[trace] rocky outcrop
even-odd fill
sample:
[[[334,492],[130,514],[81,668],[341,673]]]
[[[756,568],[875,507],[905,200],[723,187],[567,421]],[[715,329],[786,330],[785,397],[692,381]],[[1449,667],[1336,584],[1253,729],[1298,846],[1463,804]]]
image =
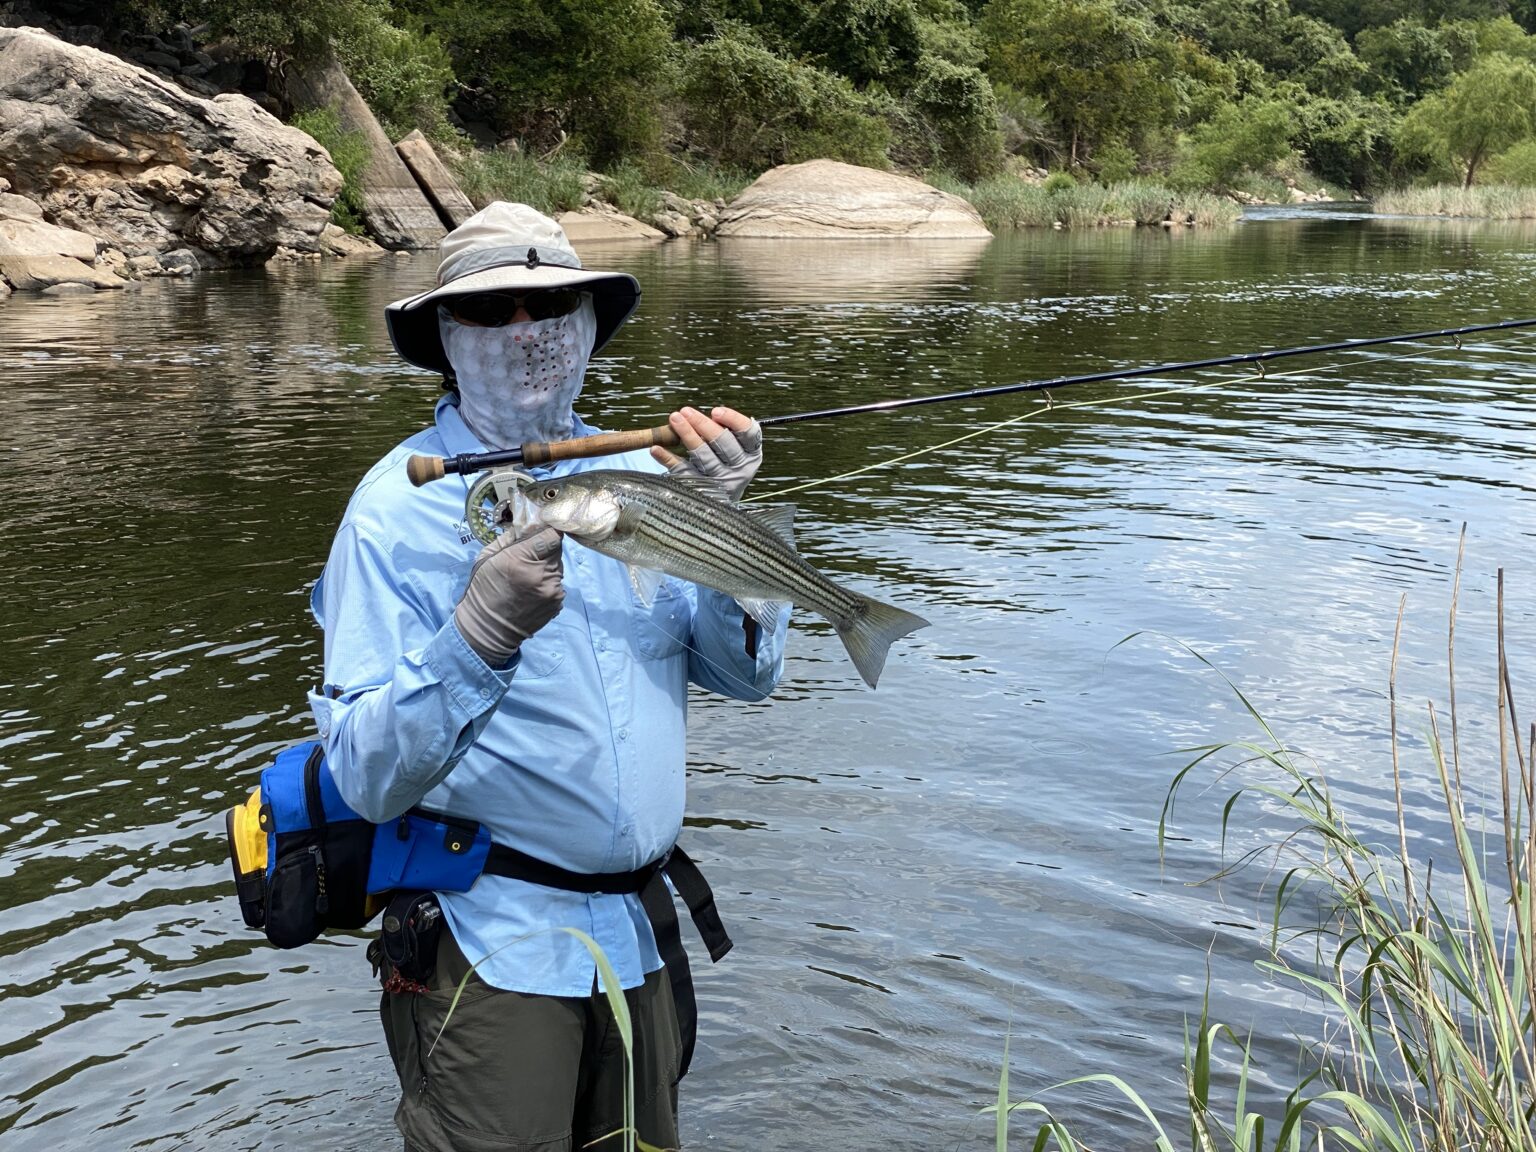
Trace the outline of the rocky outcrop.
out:
[[[665,233],[606,204],[597,203],[577,211],[570,211],[560,214],[556,219],[574,246],[585,242],[597,242],[615,240],[663,240],[668,237]]]
[[[816,160],[772,169],[743,191],[726,209],[715,234],[720,237],[791,238],[799,237],[850,238],[881,237],[924,238],[983,238],[991,235],[976,210],[965,200],[908,177],[828,160]]]
[[[0,177],[0,276],[1,296],[8,294],[11,288],[39,291],[74,285],[85,289],[123,287],[127,282],[117,274],[113,258],[98,254],[99,245],[94,237],[76,230],[54,226],[44,220],[41,208],[28,199],[7,192],[8,182]],[[120,253],[113,253],[115,259],[123,259]]]
[[[369,164],[361,176],[364,221],[370,234],[388,249],[413,249],[435,247],[446,234],[436,212],[363,99],[338,63],[333,60],[306,68],[289,76],[289,90],[300,107],[333,109],[344,131],[362,133],[370,150]]]
[[[266,260],[280,247],[315,252],[342,179],[324,151],[307,135],[282,123],[244,96],[229,94],[203,99],[151,72],[92,48],[67,44],[36,28],[0,28],[0,173],[53,224],[86,233],[127,257],[184,251],[198,268]]]

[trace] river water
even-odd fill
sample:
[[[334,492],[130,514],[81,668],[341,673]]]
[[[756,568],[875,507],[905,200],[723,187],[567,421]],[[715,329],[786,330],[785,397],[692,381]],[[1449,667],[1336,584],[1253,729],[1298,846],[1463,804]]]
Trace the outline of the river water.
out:
[[[1385,699],[1395,614],[1407,596],[1399,685],[1414,834],[1433,850],[1438,838],[1422,701],[1445,701],[1446,622],[1461,525],[1467,524],[1456,655],[1466,770],[1476,790],[1490,785],[1494,572],[1507,569],[1509,642],[1519,685],[1536,633],[1536,335],[1513,335],[1290,361],[1264,382],[1231,372],[1060,391],[1053,409],[952,448],[797,494],[801,545],[817,564],[858,587],[923,612],[933,625],[895,648],[877,692],[866,691],[826,625],[797,616],[782,689],[760,706],[697,697],[691,711],[688,847],[710,872],[737,950],[699,978],[701,1049],[683,1089],[684,1139],[698,1149],[981,1148],[1007,1036],[1015,1099],[1072,1076],[1113,1070],[1165,1110],[1179,1101],[1183,1030],[1210,979],[1212,1015],[1254,1035],[1263,1093],[1291,1087],[1298,1037],[1318,1035],[1317,1010],[1260,974],[1269,896],[1260,874],[1195,888],[1221,864],[1220,808],[1231,787],[1206,774],[1180,805],[1160,864],[1157,820],[1181,747],[1257,735],[1233,693],[1184,644],[1230,676],[1288,741],[1316,758],[1363,826],[1385,829],[1391,799]],[[222,842],[223,809],[245,796],[273,751],[312,734],[303,693],[320,678],[321,638],[305,606],[352,483],[385,450],[429,418],[436,384],[391,357],[381,308],[431,282],[433,260],[418,256],[155,281],[134,292],[0,302],[0,550],[7,580],[0,655],[0,1147],[20,1149],[369,1149],[392,1140],[393,1082],[360,935],[280,953],[240,925]],[[588,250],[588,263],[630,269],[646,287],[642,311],[591,373],[582,411],[607,428],[651,424],[680,403],[725,403],[761,415],[1233,352],[1533,314],[1533,232],[1521,227],[1279,215],[1212,232],[1020,233],[982,244],[729,243]],[[772,429],[758,491],[840,474],[1042,407],[1019,396]],[[1053,1097],[1104,1147],[1150,1143],[1110,1092]],[[1226,858],[1288,829],[1278,811],[1238,807]],[[1154,396],[1167,388],[1220,380],[1213,390]]]

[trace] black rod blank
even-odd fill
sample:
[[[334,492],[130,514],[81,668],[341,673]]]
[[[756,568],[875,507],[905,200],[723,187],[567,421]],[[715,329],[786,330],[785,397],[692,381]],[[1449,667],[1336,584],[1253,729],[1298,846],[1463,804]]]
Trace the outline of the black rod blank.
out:
[[[1259,364],[1290,357],[1331,352],[1505,330],[1536,327],[1536,317],[1377,337],[1361,338],[1133,368],[1111,369],[1099,372],[856,405],[759,418],[760,424],[766,426],[868,413],[893,411],[916,406],[1020,393],[1045,391],[1081,384],[1149,377],[1246,364]],[[476,454],[462,454],[442,459],[440,473],[470,474],[523,461],[523,447]]]

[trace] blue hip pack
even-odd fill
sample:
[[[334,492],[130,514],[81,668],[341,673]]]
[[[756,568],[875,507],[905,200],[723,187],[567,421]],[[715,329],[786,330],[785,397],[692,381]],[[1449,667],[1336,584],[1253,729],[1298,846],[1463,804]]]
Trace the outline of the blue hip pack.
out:
[[[260,930],[279,948],[292,948],[311,942],[327,929],[360,929],[382,909],[390,892],[401,889],[467,892],[483,872],[492,846],[490,834],[478,824],[416,808],[385,824],[370,823],[349,807],[339,793],[318,742],[307,742],[279,753],[245,803],[228,811],[225,828],[244,923]]]

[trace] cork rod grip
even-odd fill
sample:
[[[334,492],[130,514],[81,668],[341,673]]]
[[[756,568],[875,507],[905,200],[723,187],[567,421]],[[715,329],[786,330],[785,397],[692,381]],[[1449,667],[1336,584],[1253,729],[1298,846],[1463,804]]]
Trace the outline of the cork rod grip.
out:
[[[413,455],[408,459],[406,468],[408,478],[413,486],[420,487],[428,483],[442,478],[445,474],[443,457],[420,455]]]
[[[569,440],[544,443],[526,443],[522,446],[523,462],[528,465],[535,466],[559,460],[617,454],[657,446],[672,448],[680,444],[677,435],[668,425],[622,432],[605,433]]]

